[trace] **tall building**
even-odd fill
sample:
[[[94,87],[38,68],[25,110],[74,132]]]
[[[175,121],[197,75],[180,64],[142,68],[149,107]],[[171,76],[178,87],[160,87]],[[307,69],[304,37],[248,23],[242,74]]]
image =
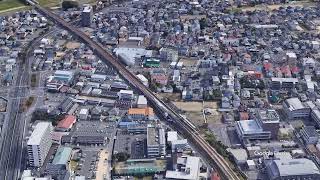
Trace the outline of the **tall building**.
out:
[[[39,122],[36,126],[29,139],[27,143],[28,156],[29,160],[29,165],[35,167],[39,167],[43,165],[43,163],[52,144],[51,135],[53,127],[52,126],[50,122]]]
[[[301,131],[302,138],[306,144],[317,144],[318,140],[319,140],[319,136],[314,126],[305,126],[301,129],[300,133]]]
[[[280,126],[280,118],[278,114],[275,110],[271,109],[263,110],[259,109],[257,112],[257,119],[258,121],[261,125],[264,131],[270,131],[271,133],[271,138],[275,139],[277,138]]]
[[[91,26],[92,21],[93,17],[93,10],[91,6],[86,6],[82,12],[81,16],[82,26],[87,26],[85,27]]]
[[[296,98],[289,98],[283,102],[283,108],[289,120],[300,119],[304,119],[309,117],[311,112],[311,111],[310,107],[307,106],[300,101],[300,99]]]
[[[269,131],[265,131],[260,123],[256,120],[244,120],[240,121],[237,121],[236,128],[237,133],[241,140],[267,140],[271,138],[271,132]]]
[[[148,125],[147,132],[147,151],[148,157],[157,157],[165,155],[166,146],[165,137],[165,132],[163,128],[157,128],[151,125]]]

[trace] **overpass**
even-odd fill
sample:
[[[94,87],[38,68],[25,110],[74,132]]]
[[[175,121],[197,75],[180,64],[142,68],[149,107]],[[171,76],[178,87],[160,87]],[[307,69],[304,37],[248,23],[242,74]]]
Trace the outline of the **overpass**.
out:
[[[110,53],[105,50],[100,44],[94,41],[76,27],[66,22],[57,15],[45,8],[39,5],[32,0],[30,1],[27,0],[34,8],[45,16],[58,24],[63,28],[67,30],[71,33],[76,36],[84,43],[92,49],[97,56],[107,64],[113,67],[133,88],[137,90],[144,95],[145,95],[148,100],[159,116],[168,120],[175,129],[180,133],[187,138],[201,155],[205,161],[206,161],[213,167],[217,170],[220,175],[222,179],[229,180],[241,180],[228,164],[222,156],[218,154],[216,150],[209,145],[206,141],[199,133],[196,128],[189,121],[173,110],[167,105],[150,90],[145,86],[143,85],[141,81],[122,64],[121,64],[119,60]]]

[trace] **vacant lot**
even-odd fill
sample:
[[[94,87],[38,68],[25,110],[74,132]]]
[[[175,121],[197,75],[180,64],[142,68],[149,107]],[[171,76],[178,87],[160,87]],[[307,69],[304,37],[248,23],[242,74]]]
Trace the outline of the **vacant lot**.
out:
[[[177,101],[181,99],[180,97],[181,97],[180,93],[158,93],[158,96],[162,98],[166,98],[171,101]]]
[[[191,112],[202,112],[202,103],[200,102],[173,102],[174,105],[178,108],[184,111]]]
[[[202,126],[205,122],[204,120],[203,113],[201,112],[186,112],[185,114],[188,120],[194,125],[198,127]]]
[[[287,7],[289,6],[294,7],[307,7],[316,6],[316,3],[308,0],[304,1],[293,1],[290,3],[285,4],[269,5],[259,5],[252,7],[248,7],[238,8],[241,9],[243,11],[247,11],[264,10],[276,10],[282,7],[286,8]]]
[[[183,62],[183,65],[186,67],[191,67],[196,65],[198,61],[193,59],[186,58],[182,58],[181,60],[180,58],[180,62]]]
[[[217,102],[213,101],[205,101],[204,104],[204,108],[217,109],[219,108],[219,106]]]
[[[79,48],[81,44],[77,42],[69,42],[66,44],[66,48],[69,49],[75,49]]]

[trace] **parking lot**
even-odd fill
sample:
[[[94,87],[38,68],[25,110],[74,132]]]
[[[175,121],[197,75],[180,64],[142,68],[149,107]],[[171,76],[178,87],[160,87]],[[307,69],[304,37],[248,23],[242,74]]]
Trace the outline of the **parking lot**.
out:
[[[128,134],[125,132],[119,132],[117,136],[117,138],[115,142],[114,153],[125,152],[131,155],[132,158],[137,157],[143,156],[144,150],[137,149],[139,148],[143,148],[143,144],[145,143],[146,139],[146,134]]]
[[[76,174],[82,175],[86,177],[86,179],[95,179],[96,177],[95,171],[97,170],[97,164],[99,160],[99,150],[91,149],[84,149],[81,154],[80,160],[76,171]]]

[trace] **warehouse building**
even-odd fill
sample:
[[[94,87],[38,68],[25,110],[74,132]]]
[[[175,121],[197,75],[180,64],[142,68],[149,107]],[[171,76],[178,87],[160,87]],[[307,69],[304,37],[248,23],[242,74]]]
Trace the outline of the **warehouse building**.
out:
[[[270,180],[282,180],[303,179],[308,179],[313,180],[320,179],[320,172],[316,165],[311,160],[303,158],[299,159],[295,159],[287,160],[289,159],[277,160],[267,161],[265,162],[267,170],[268,175]]]

